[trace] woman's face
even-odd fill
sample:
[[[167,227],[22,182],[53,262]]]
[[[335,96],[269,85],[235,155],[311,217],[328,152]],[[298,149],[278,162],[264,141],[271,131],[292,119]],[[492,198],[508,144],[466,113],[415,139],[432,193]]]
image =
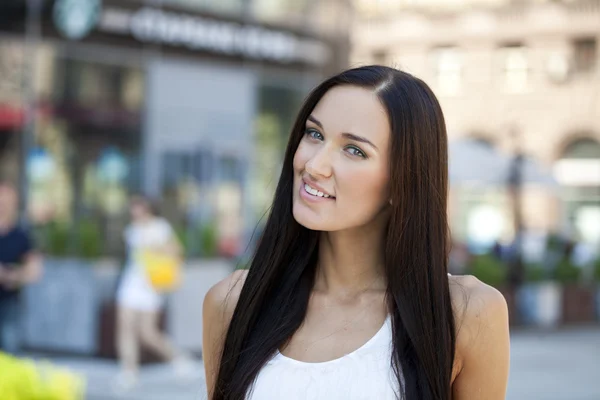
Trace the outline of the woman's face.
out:
[[[0,219],[12,218],[16,215],[18,205],[17,202],[17,194],[15,189],[11,185],[0,182]]]
[[[324,231],[338,231],[366,225],[373,221],[389,203],[389,163],[390,131],[387,113],[376,95],[370,90],[348,85],[335,87],[329,90],[318,103],[306,122],[305,133],[296,151],[293,162],[294,172],[293,215],[297,222],[310,229]]]
[[[148,206],[143,200],[138,198],[134,198],[130,204],[130,213],[131,217],[134,221],[138,221],[148,217],[150,214]]]

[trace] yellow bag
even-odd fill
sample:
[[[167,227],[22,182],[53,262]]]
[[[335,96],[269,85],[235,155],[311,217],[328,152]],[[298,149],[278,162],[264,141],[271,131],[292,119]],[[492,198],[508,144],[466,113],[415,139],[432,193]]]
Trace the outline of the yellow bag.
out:
[[[143,267],[152,285],[157,291],[166,292],[176,289],[180,282],[181,268],[181,262],[179,258],[174,256],[153,251],[145,250],[147,251],[141,251],[138,255],[138,261]]]

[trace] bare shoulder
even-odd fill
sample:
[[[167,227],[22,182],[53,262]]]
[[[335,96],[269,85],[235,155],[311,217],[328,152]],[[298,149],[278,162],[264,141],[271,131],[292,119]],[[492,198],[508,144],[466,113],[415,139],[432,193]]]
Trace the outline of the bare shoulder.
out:
[[[469,323],[483,318],[492,320],[497,318],[502,317],[502,312],[507,310],[506,302],[503,295],[496,289],[482,282],[476,278],[470,275],[465,275],[461,276],[452,276],[449,278],[451,299],[455,310],[455,317],[457,322]]]
[[[476,352],[479,348],[487,346],[495,341],[507,339],[508,333],[508,308],[504,296],[496,289],[469,275],[462,276],[451,276],[449,281],[450,293],[453,305],[457,335],[456,346],[458,359],[463,360]]]
[[[221,355],[226,334],[228,328],[248,272],[245,270],[239,270],[234,272],[224,279],[220,281],[210,288],[205,297],[203,303],[203,357],[205,368],[206,383],[208,390],[208,398],[212,398],[215,382],[219,368]]]
[[[224,318],[228,322],[237,304],[241,291],[246,279],[248,272],[247,270],[237,270],[211,287],[204,298],[203,309],[203,314],[206,316],[215,317],[220,319]]]

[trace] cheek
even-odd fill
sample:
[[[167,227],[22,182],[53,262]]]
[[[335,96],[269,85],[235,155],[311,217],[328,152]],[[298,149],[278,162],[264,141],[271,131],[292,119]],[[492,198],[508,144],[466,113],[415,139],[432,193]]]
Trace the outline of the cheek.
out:
[[[304,170],[305,165],[309,157],[308,150],[307,152],[306,145],[305,147],[301,141],[295,153],[293,160],[293,167],[296,172],[300,172]]]
[[[351,199],[354,204],[361,204],[365,206],[365,209],[372,210],[378,210],[384,203],[388,201],[388,184],[389,180],[387,171],[384,167],[375,166],[370,168],[358,167],[350,169],[346,169],[343,173],[344,190],[349,194],[345,198]],[[338,179],[338,185],[340,184]]]

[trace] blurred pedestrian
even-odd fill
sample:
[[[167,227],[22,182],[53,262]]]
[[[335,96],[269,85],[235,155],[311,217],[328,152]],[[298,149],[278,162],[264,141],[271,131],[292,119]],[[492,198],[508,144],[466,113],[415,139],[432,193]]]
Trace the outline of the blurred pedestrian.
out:
[[[182,257],[182,250],[171,226],[164,218],[159,217],[148,199],[140,196],[133,196],[130,203],[131,222],[124,233],[128,256],[126,267],[117,292],[117,348],[121,366],[121,372],[116,383],[119,389],[129,390],[136,384],[139,366],[139,346],[144,345],[166,361],[171,362],[180,376],[187,375],[191,372],[191,361],[189,357],[175,348],[160,330],[159,325],[160,312],[164,303],[164,295],[153,286],[144,265],[142,265],[140,255],[147,251],[178,259]]]
[[[492,247],[491,252],[496,259],[502,261],[504,256],[503,253],[503,248],[502,244],[499,239],[496,239]]]
[[[20,346],[20,330],[21,310],[20,293],[22,288],[38,280],[42,271],[41,257],[34,247],[32,238],[28,231],[18,224],[18,196],[15,187],[10,181],[0,180],[0,350],[14,354],[18,353]]]
[[[454,242],[450,252],[449,257],[448,269],[451,274],[456,275],[460,275],[464,274],[468,266],[469,262],[470,255],[468,247],[465,243],[456,241],[458,242]]]
[[[594,246],[587,242],[581,240],[576,242],[572,251],[571,257],[570,261],[575,265],[581,268],[585,268],[591,266],[596,259],[596,255],[594,251]]]

